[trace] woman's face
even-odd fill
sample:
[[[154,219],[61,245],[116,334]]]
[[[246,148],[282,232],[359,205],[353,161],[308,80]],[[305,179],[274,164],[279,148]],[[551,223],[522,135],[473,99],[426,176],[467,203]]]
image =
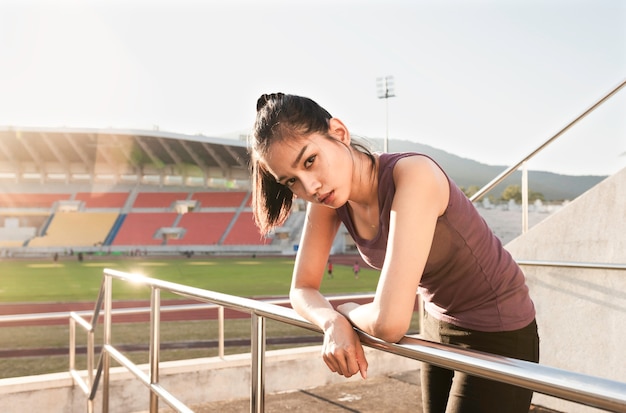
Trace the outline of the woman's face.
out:
[[[338,208],[346,203],[350,194],[353,166],[351,150],[342,135],[334,139],[318,133],[314,133],[309,136],[285,140],[271,144],[264,161],[270,172],[278,182],[288,187],[297,196],[309,202],[322,204],[331,208]]]

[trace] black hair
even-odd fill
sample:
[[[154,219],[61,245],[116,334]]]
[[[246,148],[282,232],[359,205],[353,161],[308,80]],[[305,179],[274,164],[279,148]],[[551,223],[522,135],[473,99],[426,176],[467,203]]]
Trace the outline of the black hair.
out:
[[[289,188],[277,182],[275,177],[268,171],[263,161],[271,144],[300,137],[304,137],[314,133],[319,133],[333,139],[328,132],[331,114],[310,98],[280,93],[264,94],[258,99],[256,107],[257,111],[254,130],[249,143],[251,157],[252,205],[255,222],[262,234],[267,234],[274,228],[283,224],[288,217],[292,206],[294,194]],[[368,155],[374,165],[376,160],[369,150],[362,144],[351,141],[351,146]]]

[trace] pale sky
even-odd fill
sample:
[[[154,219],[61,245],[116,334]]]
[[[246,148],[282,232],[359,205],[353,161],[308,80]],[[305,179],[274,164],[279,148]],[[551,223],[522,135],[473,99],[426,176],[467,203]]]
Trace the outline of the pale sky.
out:
[[[626,0],[405,0],[354,1],[134,0],[4,0],[0,5],[0,125],[24,126],[153,129],[218,137],[249,132],[254,120],[256,100],[261,93],[281,91],[311,97],[344,122],[354,134],[371,138],[384,138],[387,122],[385,101],[377,98],[376,77],[392,75],[397,96],[387,100],[389,138],[415,141],[484,163],[512,166],[626,79]],[[626,87],[596,111],[576,125],[528,165],[530,169],[569,174],[610,174],[626,167]]]

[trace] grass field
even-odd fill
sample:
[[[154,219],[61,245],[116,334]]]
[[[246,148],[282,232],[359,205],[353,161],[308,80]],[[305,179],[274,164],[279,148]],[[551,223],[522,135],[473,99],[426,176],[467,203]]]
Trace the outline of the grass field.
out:
[[[197,257],[176,259],[157,259],[141,257],[108,259],[104,257],[87,258],[82,262],[65,257],[56,262],[49,260],[6,260],[0,262],[0,303],[75,302],[95,302],[102,278],[103,267],[135,273],[172,282],[243,297],[284,296],[288,294],[294,261],[292,257],[222,258]],[[8,327],[0,325],[0,347],[5,350],[16,349],[63,348],[68,346],[68,326]],[[68,355],[39,357],[0,358],[0,378],[14,377],[64,371],[68,370]],[[362,268],[359,279],[355,279],[350,266],[335,264],[332,279],[325,278],[322,287],[323,294],[352,293],[367,293],[375,290],[379,272],[368,268]],[[162,322],[162,343],[213,340],[217,337],[217,321]],[[113,326],[114,345],[149,343],[149,327],[147,323],[122,323]],[[161,352],[161,361],[216,356],[218,350],[214,348],[165,350]],[[145,288],[115,280],[113,287],[113,300],[149,298],[149,291]],[[288,337],[320,334],[268,320],[266,337]],[[225,339],[250,339],[250,320],[228,320],[225,327]],[[135,351],[126,355],[136,363],[148,362],[148,351]],[[250,351],[249,347],[228,347],[225,353],[232,354]],[[85,368],[85,357],[77,354],[77,368]],[[84,335],[79,334],[77,346],[84,345]],[[101,332],[97,331],[96,343],[101,343]],[[164,292],[162,298],[176,298]],[[268,349],[281,348],[268,344]],[[411,330],[417,329],[418,325],[414,323]]]
[[[129,259],[98,257],[79,262],[75,259],[27,261],[10,260],[0,262],[0,303],[31,302],[62,302],[95,301],[102,278],[102,269],[107,268],[146,275],[150,277],[213,291],[245,297],[284,296],[288,294],[293,266],[293,257],[203,258],[159,259],[140,257]],[[375,290],[379,272],[368,268],[361,269],[359,280],[353,278],[351,267],[335,265],[333,279],[325,279],[321,291],[326,294],[371,292]],[[114,300],[146,298],[148,291],[129,283],[114,283],[113,294]],[[163,298],[173,298],[164,291]]]

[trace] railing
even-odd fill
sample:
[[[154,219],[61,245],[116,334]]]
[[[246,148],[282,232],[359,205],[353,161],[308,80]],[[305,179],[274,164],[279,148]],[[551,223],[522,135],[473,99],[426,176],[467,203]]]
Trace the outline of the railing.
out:
[[[248,313],[252,319],[251,343],[252,373],[250,412],[264,412],[265,398],[264,376],[265,338],[265,319],[267,318],[321,333],[318,328],[299,316],[291,309],[264,302],[209,291],[109,269],[105,269],[101,289],[91,323],[86,322],[74,312],[71,317],[71,332],[70,369],[73,377],[88,398],[88,411],[93,412],[95,395],[101,378],[102,382],[102,411],[106,413],[109,407],[109,373],[111,357],[126,368],[150,390],[150,412],[157,412],[160,398],[179,413],[192,411],[159,384],[160,291],[166,291],[185,297]],[[407,336],[398,343],[387,343],[357,330],[364,345],[387,352],[474,375],[530,389],[537,392],[613,412],[626,412],[626,383],[585,375],[528,362],[431,342]],[[143,372],[111,344],[112,286],[113,279],[141,284],[151,288],[149,374]],[[93,370],[93,361],[88,363],[88,377],[86,383],[74,368],[75,323],[79,323],[88,333],[88,356],[93,360],[93,335],[102,304],[104,304],[104,343],[95,376]],[[602,268],[626,270],[626,265],[616,265],[600,264]],[[598,268],[593,264],[561,264],[586,268]],[[543,264],[526,260],[525,265],[561,265],[557,263]]]
[[[501,173],[470,197],[471,202],[478,201],[487,193],[522,166],[522,233],[526,233],[528,229],[528,179],[527,162],[577,123],[595,110],[626,86],[626,80],[622,80],[619,84],[601,98],[559,131],[518,162]]]

